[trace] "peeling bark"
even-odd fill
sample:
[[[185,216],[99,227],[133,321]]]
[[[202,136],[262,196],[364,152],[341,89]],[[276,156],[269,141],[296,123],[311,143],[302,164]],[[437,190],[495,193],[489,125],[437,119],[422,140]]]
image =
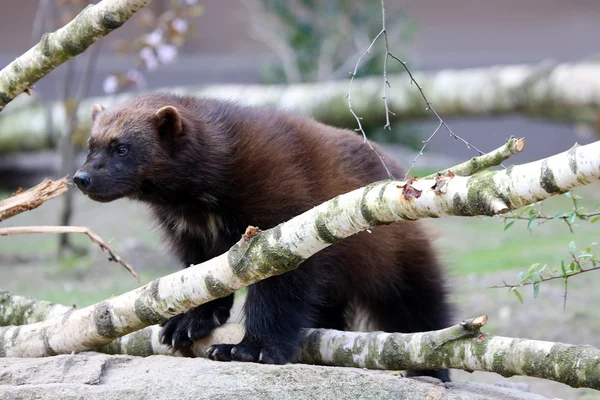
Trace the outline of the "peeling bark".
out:
[[[61,64],[83,52],[95,42],[121,26],[138,10],[149,4],[151,0],[103,0],[97,4],[90,4],[65,26],[52,33],[47,33],[43,35],[39,43],[0,71],[0,111],[17,96],[24,92],[28,92],[36,82]]]
[[[600,64],[594,63],[572,64],[508,65],[458,70],[447,69],[429,73],[415,72],[414,76],[423,88],[438,113],[444,117],[494,115],[518,113],[551,118],[557,117],[590,122],[595,119],[600,103]],[[356,122],[348,107],[346,96],[348,92],[348,80],[286,85],[220,85],[173,87],[161,89],[180,94],[230,99],[245,104],[266,105],[312,116],[322,122],[345,127],[356,128]],[[19,107],[4,111],[0,117],[0,151],[49,148],[50,144],[45,138],[47,128],[45,111],[39,101],[33,100]],[[390,115],[390,121],[427,118],[433,116],[427,109],[416,87],[410,85],[406,74],[388,76],[391,86],[386,96],[390,109],[396,115]],[[380,77],[367,77],[354,80],[352,107],[366,127],[384,126],[385,121],[385,108],[382,100],[383,90]],[[119,95],[88,98],[82,102],[77,117],[80,124],[76,133],[80,143],[84,144],[91,128],[91,111],[93,104],[98,103],[111,108],[139,93],[124,93]],[[57,103],[50,103],[56,133],[67,123],[64,108]]]
[[[4,199],[0,200],[0,222],[25,211],[29,211],[38,207],[46,201],[58,196],[68,190],[68,181],[66,177],[56,181],[46,179],[34,187],[24,192],[20,191],[13,195]]]

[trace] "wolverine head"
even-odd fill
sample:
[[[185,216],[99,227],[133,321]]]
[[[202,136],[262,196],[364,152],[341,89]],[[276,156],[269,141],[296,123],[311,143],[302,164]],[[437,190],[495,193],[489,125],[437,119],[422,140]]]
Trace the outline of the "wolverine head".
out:
[[[99,104],[93,105],[92,116],[93,125],[88,142],[88,154],[85,162],[72,178],[79,189],[91,199],[100,202],[110,202],[124,197],[133,198],[142,198],[143,188],[148,179],[156,175],[155,168],[169,158],[169,146],[184,130],[184,122],[177,108],[172,105],[132,102],[109,111]]]

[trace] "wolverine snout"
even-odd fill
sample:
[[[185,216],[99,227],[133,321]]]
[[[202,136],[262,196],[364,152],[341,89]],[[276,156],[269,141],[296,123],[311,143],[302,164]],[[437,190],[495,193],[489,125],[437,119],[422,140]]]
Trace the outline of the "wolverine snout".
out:
[[[80,171],[77,171],[73,178],[74,182],[79,189],[82,190],[86,189],[89,186],[90,182],[90,177],[88,173]]]

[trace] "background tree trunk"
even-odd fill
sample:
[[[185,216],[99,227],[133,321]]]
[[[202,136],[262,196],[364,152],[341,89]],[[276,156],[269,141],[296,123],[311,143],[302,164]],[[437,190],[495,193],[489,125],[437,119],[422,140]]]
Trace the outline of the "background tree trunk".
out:
[[[415,78],[421,85],[438,113],[443,117],[496,115],[520,113],[546,118],[556,118],[576,121],[595,122],[600,104],[600,63],[550,65],[513,65],[457,70],[445,70],[429,73],[414,73]],[[309,115],[323,122],[339,126],[355,128],[356,122],[348,107],[347,99],[349,80],[287,85],[210,85],[202,87],[173,87],[164,89],[180,94],[232,99],[244,104],[268,105]],[[44,108],[37,99],[26,99],[19,107],[9,108],[0,114],[0,152],[18,149],[47,149],[51,145],[45,138],[47,128],[44,117]],[[388,76],[391,86],[388,92],[388,105],[395,115],[390,115],[391,122],[432,117],[416,87],[410,84],[407,74],[397,74]],[[382,98],[383,90],[380,77],[356,78],[353,84],[353,108],[366,128],[383,126],[385,119],[385,109]],[[80,123],[76,133],[77,143],[83,145],[89,134],[91,123],[91,110],[94,103],[100,103],[107,107],[113,107],[130,98],[139,95],[139,92],[127,92],[119,95],[89,98],[82,101],[77,117]],[[56,103],[49,103],[55,129],[65,125],[67,117],[63,108]]]

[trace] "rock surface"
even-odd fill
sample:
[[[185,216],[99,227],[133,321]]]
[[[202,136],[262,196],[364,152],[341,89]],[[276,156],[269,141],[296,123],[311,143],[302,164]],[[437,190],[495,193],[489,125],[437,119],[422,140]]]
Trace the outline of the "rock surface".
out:
[[[512,388],[473,383],[459,382],[443,384],[439,380],[424,378],[419,379],[405,378],[392,372],[292,364],[281,366],[214,362],[204,359],[196,359],[161,356],[146,357],[116,356],[88,352],[75,355],[62,355],[38,359],[22,358],[0,358],[0,399],[51,399],[122,400],[145,399],[278,399],[417,399],[508,400],[542,400],[548,398]]]

